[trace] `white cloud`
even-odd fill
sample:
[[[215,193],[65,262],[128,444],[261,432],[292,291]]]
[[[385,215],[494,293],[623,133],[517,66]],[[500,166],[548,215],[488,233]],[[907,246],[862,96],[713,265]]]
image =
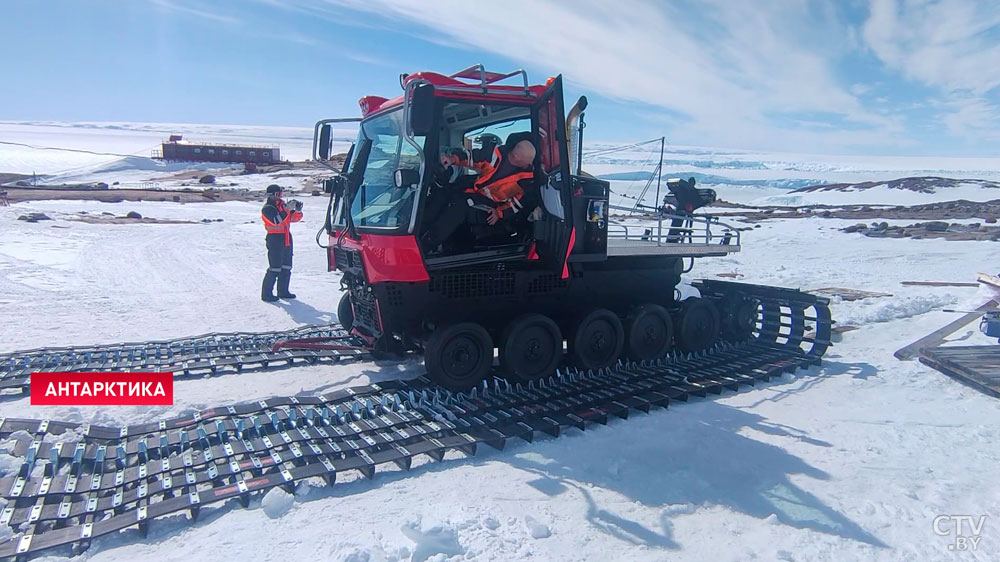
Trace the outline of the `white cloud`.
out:
[[[982,95],[1000,86],[1000,42],[996,41],[1000,33],[1000,7],[994,2],[984,2],[973,0],[872,0],[870,17],[864,26],[864,39],[875,55],[887,65],[916,81],[948,91],[969,91],[977,95]]]
[[[458,49],[487,52],[551,75],[563,73],[567,81],[587,92],[669,110],[669,119],[660,119],[670,137],[681,143],[824,151],[916,146],[913,126],[925,133],[932,122],[941,135],[961,136],[970,141],[996,138],[991,129],[1000,119],[997,94],[1000,78],[1000,12],[993,3],[974,0],[871,0],[869,18],[861,24],[840,0],[763,0],[755,3],[726,0],[617,1],[508,0],[482,14],[482,9],[459,0],[255,0],[270,6],[335,22],[396,33]],[[942,92],[938,95],[900,99],[884,93],[893,78],[879,75],[874,83],[844,76],[843,62],[870,52],[889,70]],[[926,104],[927,118],[914,121],[913,104]],[[451,72],[428,61],[425,69]]]
[[[937,104],[944,129],[948,134],[973,142],[1000,139],[1000,107],[988,99],[1000,86],[1000,12],[995,2],[982,2],[974,0],[872,0],[869,20],[864,25],[863,35],[868,47],[886,66],[919,83],[943,92],[945,99],[943,103]]]
[[[953,136],[975,141],[1000,141],[1000,107],[976,96],[963,99],[953,99],[947,104],[952,110],[942,118],[949,133]]]
[[[168,0],[150,0],[154,5],[164,11],[179,13],[195,16],[195,17],[229,25],[238,25],[243,23],[241,19],[231,16],[194,8],[176,3]]]
[[[894,121],[866,109],[848,88],[837,81],[830,65],[850,47],[853,30],[833,16],[833,3],[818,4],[808,0],[756,3],[709,0],[687,7],[628,1],[614,3],[591,0],[568,3],[551,0],[510,0],[491,10],[487,17],[471,13],[469,3],[458,0],[427,2],[420,0],[331,0],[325,4],[396,20],[418,37],[446,45],[495,53],[553,74],[561,72],[570,81],[588,91],[676,111],[689,118],[671,133],[684,142],[706,142],[787,147],[803,143],[824,148],[861,144],[886,144],[900,128]],[[794,127],[794,120],[774,119],[775,115],[810,112],[834,115],[858,125],[862,130],[840,135]],[[316,3],[299,3],[300,9]]]

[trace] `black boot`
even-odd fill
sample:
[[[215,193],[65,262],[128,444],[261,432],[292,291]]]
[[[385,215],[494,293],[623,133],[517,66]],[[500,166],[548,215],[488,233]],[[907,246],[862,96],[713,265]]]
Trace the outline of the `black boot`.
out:
[[[289,285],[291,273],[291,270],[283,268],[277,278],[277,291],[278,293],[277,297],[283,299],[295,299],[296,295],[289,292]]]
[[[278,272],[268,269],[263,279],[261,293],[261,300],[267,302],[273,302],[279,299],[273,294],[273,290],[275,283],[279,276]]]

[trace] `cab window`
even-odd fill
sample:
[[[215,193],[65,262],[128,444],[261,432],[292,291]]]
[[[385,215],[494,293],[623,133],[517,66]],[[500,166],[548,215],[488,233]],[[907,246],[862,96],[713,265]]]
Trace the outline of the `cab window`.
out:
[[[370,141],[372,145],[363,164],[358,158],[351,162],[351,168],[363,165],[365,170],[351,205],[351,214],[354,224],[359,227],[397,228],[409,225],[414,193],[411,189],[398,189],[394,187],[393,178],[394,171],[398,168],[418,169],[420,164],[419,152],[402,136],[402,110],[397,110],[362,123],[359,138]],[[416,142],[422,147],[424,137],[415,137]]]

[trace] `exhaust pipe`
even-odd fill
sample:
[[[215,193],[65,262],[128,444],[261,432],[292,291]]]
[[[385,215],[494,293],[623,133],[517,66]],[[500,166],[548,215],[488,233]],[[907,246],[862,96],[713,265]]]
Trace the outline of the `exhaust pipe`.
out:
[[[579,175],[582,162],[582,115],[587,106],[587,97],[582,95],[570,110],[567,115],[565,124],[566,128],[566,137],[568,141],[568,151],[570,170],[571,175]]]

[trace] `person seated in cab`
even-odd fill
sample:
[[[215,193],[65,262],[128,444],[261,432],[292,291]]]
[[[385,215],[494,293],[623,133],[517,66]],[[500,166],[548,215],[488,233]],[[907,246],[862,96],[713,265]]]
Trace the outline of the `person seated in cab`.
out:
[[[469,153],[463,148],[450,147],[442,150],[439,159],[440,167],[433,176],[432,183],[425,208],[426,217],[438,217],[453,199],[457,193],[471,186],[475,178],[475,171],[470,161]]]
[[[472,173],[472,165],[469,154],[464,148],[446,148],[441,153],[440,160],[441,168],[434,178],[434,186],[437,188],[447,188],[453,186],[458,185],[461,177]]]
[[[501,147],[503,143],[497,135],[490,133],[485,133],[476,137],[474,140],[480,144],[480,148],[476,148],[470,150],[473,163],[488,162],[493,166],[497,165],[502,157]]]
[[[510,135],[505,146],[500,150],[496,166],[489,161],[475,162],[473,167],[479,171],[478,176],[458,176],[454,186],[461,188],[465,184],[472,184],[463,190],[452,190],[447,197],[434,201],[433,209],[428,205],[425,223],[429,225],[421,240],[422,247],[428,252],[437,248],[463,225],[486,225],[493,226],[503,220],[512,220],[522,213],[526,202],[534,202],[537,198],[537,186],[543,175],[536,161],[536,148],[530,137],[530,133],[515,133]]]

